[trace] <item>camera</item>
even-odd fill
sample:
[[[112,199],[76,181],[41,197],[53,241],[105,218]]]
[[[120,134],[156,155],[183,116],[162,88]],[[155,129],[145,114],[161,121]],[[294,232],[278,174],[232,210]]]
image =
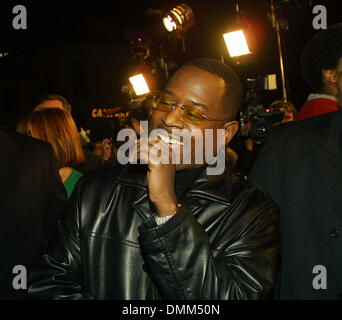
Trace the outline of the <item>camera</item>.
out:
[[[284,111],[276,110],[272,111],[263,107],[263,105],[258,105],[254,106],[247,106],[247,112],[244,113],[240,112],[240,125],[243,126],[247,122],[251,122],[252,125],[249,131],[248,137],[253,139],[256,144],[260,144],[264,143],[268,135],[273,124],[282,121],[284,115]]]
[[[265,108],[261,102],[261,97],[259,93],[260,90],[270,90],[266,85],[267,84],[266,80],[268,76],[260,77],[253,79],[248,78],[246,81],[247,94],[241,109],[240,114],[240,125],[243,126],[248,122],[252,123],[248,133],[248,137],[253,139],[255,144],[259,145],[264,143],[269,133],[272,126],[277,122],[281,122],[284,116],[284,112],[280,110],[274,109]]]

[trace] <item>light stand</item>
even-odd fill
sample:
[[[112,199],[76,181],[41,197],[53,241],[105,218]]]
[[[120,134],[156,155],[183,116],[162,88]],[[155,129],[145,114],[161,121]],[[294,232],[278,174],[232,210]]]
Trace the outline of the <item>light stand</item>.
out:
[[[271,0],[271,9],[272,27],[275,29],[276,33],[278,49],[280,67],[281,75],[282,89],[283,101],[287,102],[287,93],[285,77],[284,64],[283,54],[282,51],[282,44],[280,32],[280,24],[278,19],[277,18],[276,11],[275,0]]]
[[[244,28],[245,30],[245,25],[242,21],[240,14],[240,8],[236,0],[236,20],[230,31],[222,35],[224,39],[230,57],[233,58],[236,64],[240,64],[238,57],[247,55],[251,54],[245,35]],[[224,62],[223,56],[221,55],[222,62]]]

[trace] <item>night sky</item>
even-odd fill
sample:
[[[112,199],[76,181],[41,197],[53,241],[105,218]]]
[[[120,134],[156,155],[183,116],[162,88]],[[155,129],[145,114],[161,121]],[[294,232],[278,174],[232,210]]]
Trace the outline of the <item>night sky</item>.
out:
[[[268,16],[270,0],[241,0],[237,2],[248,26],[253,54],[237,65],[229,57],[222,36],[235,19],[235,0],[189,1],[185,2],[193,9],[197,24],[186,33],[187,53],[182,51],[179,41],[170,39],[161,24],[159,13],[183,2],[167,1],[139,1],[135,0],[115,1],[20,1],[2,0],[0,4],[0,53],[7,53],[13,57],[11,63],[23,53],[39,49],[42,45],[66,42],[72,43],[107,44],[127,47],[127,53],[131,52],[129,39],[140,33],[152,49],[152,57],[163,44],[168,60],[178,66],[189,59],[200,57],[224,58],[225,62],[233,67],[243,79],[273,73],[279,74],[279,66],[275,36]],[[297,0],[295,1],[284,1],[281,5],[281,23],[287,26],[287,30],[282,30],[289,101],[290,99],[299,110],[309,92],[301,76],[299,65],[299,57],[306,41],[316,32],[312,26],[312,20],[315,16],[312,12],[312,6],[319,4],[326,6],[328,15],[328,25],[340,22],[341,1],[311,1]],[[12,9],[17,3],[26,6],[28,17],[28,30],[14,30],[12,26],[13,16]],[[118,60],[118,65],[129,65],[131,56],[119,54],[112,59]],[[281,91],[277,90],[265,98],[266,100],[281,98]],[[7,62],[7,57],[0,59],[0,75],[3,73]],[[122,70],[116,70],[117,77],[124,78],[126,70],[123,66]],[[26,111],[16,107],[16,112],[22,113]],[[11,109],[2,107],[7,112],[15,112]],[[99,86],[105,86],[100,79]],[[280,78],[278,78],[278,87],[280,87]],[[80,27],[88,24],[87,28]]]

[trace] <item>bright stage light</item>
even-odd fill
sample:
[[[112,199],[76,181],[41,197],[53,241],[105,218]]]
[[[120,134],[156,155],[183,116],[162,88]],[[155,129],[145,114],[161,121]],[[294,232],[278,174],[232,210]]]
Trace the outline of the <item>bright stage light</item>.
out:
[[[192,10],[189,6],[185,4],[181,4],[169,11],[163,19],[163,23],[167,31],[171,32],[176,31],[184,30],[189,28],[194,25],[194,14]]]
[[[139,96],[150,92],[149,88],[143,74],[139,74],[129,78],[129,82],[130,81],[137,96]]]
[[[163,19],[163,23],[164,25],[167,30],[167,31],[171,32],[178,27],[176,25],[170,16],[169,15]]]
[[[229,54],[231,57],[235,57],[244,55],[249,54],[251,53],[248,47],[248,46],[243,30],[239,30],[227,33],[223,35]]]

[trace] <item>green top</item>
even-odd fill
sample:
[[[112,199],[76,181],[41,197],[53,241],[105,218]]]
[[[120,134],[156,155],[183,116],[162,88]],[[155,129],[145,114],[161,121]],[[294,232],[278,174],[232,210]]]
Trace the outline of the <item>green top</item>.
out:
[[[76,170],[72,169],[72,171],[68,178],[64,181],[64,186],[66,190],[68,198],[70,198],[71,195],[77,182],[77,181],[84,175]]]

